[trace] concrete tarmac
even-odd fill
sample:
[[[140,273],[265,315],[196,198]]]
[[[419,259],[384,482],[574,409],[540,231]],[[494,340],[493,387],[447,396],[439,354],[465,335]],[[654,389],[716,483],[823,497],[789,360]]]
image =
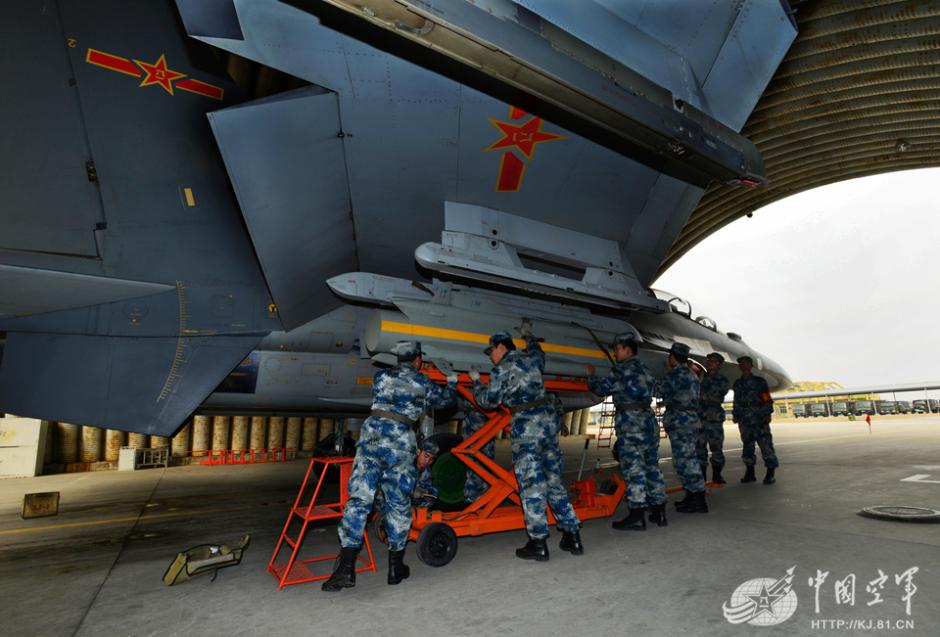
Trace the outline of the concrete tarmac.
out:
[[[549,563],[516,560],[512,551],[526,541],[523,531],[460,540],[456,559],[440,569],[422,565],[409,545],[410,579],[392,588],[385,583],[386,553],[378,550],[379,573],[359,573],[357,587],[335,594],[322,593],[317,582],[280,590],[265,570],[307,462],[231,467],[193,467],[58,475],[0,481],[0,595],[4,608],[3,636],[324,635],[651,635],[750,635],[768,631],[787,635],[872,634],[936,635],[940,621],[940,526],[871,520],[855,515],[865,505],[908,505],[940,509],[940,416],[919,416],[901,420],[874,420],[870,434],[864,422],[784,422],[773,427],[781,464],[776,485],[741,484],[740,440],[733,425],[726,426],[727,486],[711,490],[708,515],[681,515],[670,509],[668,528],[651,527],[645,532],[617,532],[604,519],[585,523],[582,533],[587,553],[579,558],[557,550],[558,533],[552,533]],[[221,572],[214,583],[206,576],[169,588],[160,579],[177,552],[195,545],[229,540],[250,532],[253,541],[241,565]],[[748,588],[765,608],[752,621],[780,621],[778,628],[728,623],[722,605],[734,606],[744,598],[732,596],[740,585],[755,578],[781,579],[792,566],[791,596],[777,598]],[[20,509],[24,492],[61,491],[59,516],[22,521]],[[305,546],[320,554],[336,549],[335,524],[310,532]],[[837,602],[833,584],[855,574],[854,604]],[[576,472],[584,439],[565,439],[566,471]],[[592,446],[587,467],[610,460],[609,451]],[[662,462],[669,486],[677,483],[670,460]],[[828,573],[816,599],[817,570]],[[903,573],[916,566],[907,595]],[[508,445],[502,441],[497,458],[508,462]],[[667,441],[660,453],[671,456]]]

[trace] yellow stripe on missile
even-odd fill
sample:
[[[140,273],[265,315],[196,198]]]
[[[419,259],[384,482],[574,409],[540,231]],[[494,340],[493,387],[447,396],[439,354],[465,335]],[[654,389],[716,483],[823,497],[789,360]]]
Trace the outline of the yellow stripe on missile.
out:
[[[382,331],[410,336],[436,338],[445,340],[460,341],[487,345],[489,341],[489,335],[458,330],[384,320],[380,323]],[[606,359],[605,354],[598,349],[593,349],[556,344],[546,342],[541,344],[543,350],[547,353],[558,353],[589,358]],[[525,347],[525,341],[521,339],[513,339],[516,346],[520,348]]]

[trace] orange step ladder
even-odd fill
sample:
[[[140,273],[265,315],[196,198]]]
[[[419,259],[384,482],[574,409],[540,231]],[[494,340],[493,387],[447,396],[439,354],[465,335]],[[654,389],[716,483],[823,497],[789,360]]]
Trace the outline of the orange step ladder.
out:
[[[280,590],[286,586],[330,578],[334,559],[338,558],[338,553],[298,559],[309,524],[326,520],[339,520],[342,516],[344,507],[348,499],[348,484],[354,458],[348,457],[312,457],[297,497],[292,507],[266,571],[273,574]],[[339,501],[325,503],[317,503],[327,474],[332,466],[337,466],[339,473]],[[361,555],[356,559],[362,565],[357,567],[356,572],[377,571],[367,532],[363,536],[367,557]],[[304,505],[304,496],[312,475],[316,477],[316,483],[309,501]],[[329,561],[326,573],[316,573],[311,569],[311,565]],[[276,561],[283,548],[291,548],[288,561]],[[300,522],[299,532],[292,538],[288,533],[292,524]],[[319,471],[314,470],[319,465]]]

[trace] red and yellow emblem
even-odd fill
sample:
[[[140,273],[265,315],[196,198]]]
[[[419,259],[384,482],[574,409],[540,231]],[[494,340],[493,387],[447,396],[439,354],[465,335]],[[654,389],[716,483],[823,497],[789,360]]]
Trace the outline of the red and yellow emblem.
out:
[[[526,166],[526,160],[531,160],[538,144],[553,141],[567,139],[562,135],[542,131],[543,119],[534,116],[519,124],[501,121],[489,118],[490,123],[500,131],[502,137],[488,147],[487,151],[504,149],[500,162],[496,190],[500,192],[516,192],[520,190]],[[518,120],[525,118],[529,113],[516,107],[510,107],[509,119]],[[524,160],[511,150],[515,149],[524,156]]]
[[[218,100],[223,100],[224,90],[220,87],[188,77],[183,73],[170,69],[167,64],[164,53],[154,62],[150,63],[135,59],[133,60],[90,48],[86,52],[86,62],[114,71],[142,79],[139,87],[157,85],[173,96],[175,88]]]

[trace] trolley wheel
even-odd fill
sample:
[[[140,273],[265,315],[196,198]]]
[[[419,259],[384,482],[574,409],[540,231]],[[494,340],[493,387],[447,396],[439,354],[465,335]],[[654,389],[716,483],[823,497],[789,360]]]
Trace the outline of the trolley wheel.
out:
[[[457,535],[448,524],[436,522],[428,525],[421,531],[417,540],[417,553],[420,560],[427,565],[434,567],[440,567],[449,563],[457,553]]]
[[[387,546],[388,544],[388,535],[385,523],[386,515],[383,511],[375,514],[370,524],[370,529],[374,537],[378,539],[383,544]]]

